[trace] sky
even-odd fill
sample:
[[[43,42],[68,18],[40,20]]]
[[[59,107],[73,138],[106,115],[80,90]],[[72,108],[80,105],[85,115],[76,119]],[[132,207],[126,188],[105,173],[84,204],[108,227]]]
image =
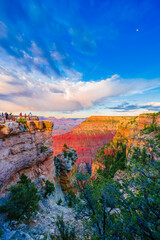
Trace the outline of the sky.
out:
[[[93,115],[137,115],[144,112],[160,111],[160,17],[159,13],[160,5],[160,0],[46,0],[0,0],[0,112],[27,113],[31,111],[33,115],[39,115],[61,117],[87,117]]]

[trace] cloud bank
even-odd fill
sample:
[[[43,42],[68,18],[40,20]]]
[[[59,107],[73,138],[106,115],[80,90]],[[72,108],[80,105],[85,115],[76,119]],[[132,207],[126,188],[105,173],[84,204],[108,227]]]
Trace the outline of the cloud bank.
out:
[[[140,81],[136,81],[132,80],[128,81],[121,79],[118,75],[114,75],[111,77],[103,80],[86,82],[80,80],[72,81],[68,78],[57,81],[47,82],[42,79],[38,78],[37,79],[30,76],[30,75],[18,73],[10,73],[9,70],[0,67],[0,110],[3,111],[34,111],[71,111],[69,112],[77,111],[85,109],[89,109],[95,106],[106,102],[114,97],[123,96],[140,93],[155,88],[160,85],[160,81],[156,80],[152,81],[146,81],[142,79]],[[111,109],[120,110],[128,110],[132,107],[133,109],[139,106],[130,106],[128,103],[126,103]],[[141,106],[142,107],[151,108],[151,105]]]
[[[130,104],[127,102],[125,102],[121,104],[114,107],[107,107],[107,109],[109,109],[113,110],[117,112],[130,112],[140,109],[142,110],[145,109],[149,111],[160,111],[160,102],[152,102],[144,104]]]

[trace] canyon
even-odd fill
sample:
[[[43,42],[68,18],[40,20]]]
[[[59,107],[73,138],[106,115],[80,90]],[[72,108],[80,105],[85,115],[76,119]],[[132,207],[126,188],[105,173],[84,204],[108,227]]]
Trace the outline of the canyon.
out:
[[[91,173],[91,179],[95,179],[96,175],[97,169],[105,169],[103,157],[117,152],[120,148],[116,143],[121,142],[126,145],[126,150],[127,163],[128,165],[134,149],[138,147],[141,151],[145,147],[148,155],[152,161],[156,161],[160,160],[160,136],[156,137],[158,131],[160,126],[160,115],[152,114],[144,114],[137,117],[90,117],[70,132],[62,135],[53,136],[53,122],[46,120],[29,120],[24,123],[20,122],[8,122],[0,124],[0,206],[2,202],[1,200],[6,197],[9,187],[16,184],[22,173],[28,176],[35,184],[38,190],[41,195],[41,199],[39,203],[39,210],[36,216],[29,224],[24,222],[19,223],[15,221],[6,221],[3,214],[0,214],[0,228],[3,232],[2,239],[47,239],[51,240],[51,236],[58,236],[59,232],[56,225],[57,215],[63,215],[65,221],[70,222],[75,228],[78,239],[82,239],[87,232],[82,223],[87,219],[77,219],[77,215],[75,209],[69,208],[65,201],[65,197],[70,190],[77,192],[74,184],[77,168],[82,171]],[[53,182],[55,186],[55,192],[47,198],[43,198],[43,191],[44,185],[47,180]],[[119,181],[125,176],[125,171],[115,169],[114,180]],[[157,131],[152,131],[153,128]]]
[[[65,149],[65,152],[60,153],[54,158],[52,134],[53,130],[53,122],[47,120],[39,121],[38,118],[32,117],[32,120],[27,120],[19,118],[18,117],[17,122],[13,121],[0,124],[0,195],[3,196],[6,191],[8,191],[9,187],[16,184],[23,173],[35,182],[37,188],[43,188],[47,180],[54,183],[55,187],[56,185],[57,198],[63,198],[61,187],[64,192],[70,188],[71,188],[71,182],[73,173],[77,171],[76,161],[78,157],[76,152],[73,148]]]
[[[154,116],[155,115],[143,114],[137,117],[108,117],[94,116],[87,119],[74,129],[68,133],[60,135],[53,136],[53,122],[46,120],[39,120],[35,118],[35,120],[28,121],[24,124],[17,122],[8,122],[4,124],[0,123],[0,183],[1,193],[4,193],[8,188],[19,180],[19,176],[24,173],[39,186],[43,186],[46,180],[53,182],[57,182],[61,186],[64,191],[68,189],[72,175],[77,169],[83,172],[87,172],[90,174],[96,171],[97,167],[94,160],[98,150],[105,146],[105,154],[108,154],[113,147],[106,145],[108,142],[115,144],[119,139],[123,139],[126,144],[127,155],[129,159],[129,152],[131,147],[140,146],[140,148],[146,145],[146,137],[141,130],[152,124],[160,125],[160,115]],[[59,176],[57,178],[56,171],[57,163],[60,170]],[[65,144],[71,148],[64,150],[64,144]],[[159,157],[154,154],[155,159]],[[67,154],[63,154],[67,151]]]
[[[63,146],[65,144],[69,145],[67,146],[72,146],[77,151],[78,157],[77,162],[78,170],[85,172],[91,173],[91,167],[94,159],[97,153],[97,151],[107,143],[111,141],[116,133],[118,126],[122,123],[134,120],[136,118],[134,117],[127,116],[121,117],[113,116],[92,116],[87,119],[78,126],[68,133],[62,134],[64,135],[59,135],[53,136],[53,142],[54,154],[56,155],[61,152],[62,152]]]
[[[146,149],[146,153],[148,157],[149,157],[151,161],[160,161],[160,146],[159,141],[157,137],[160,130],[160,114],[142,114],[130,121],[121,122],[118,127],[116,133],[113,138],[111,142],[110,142],[100,149],[99,149],[95,159],[92,165],[92,176],[96,175],[97,170],[99,169],[104,170],[105,166],[104,165],[105,160],[106,162],[107,157],[112,155],[116,156],[117,151],[121,150],[121,146],[120,143],[122,143],[125,147],[125,152],[127,164],[129,164],[131,158],[133,154],[133,152],[137,150],[139,152],[139,156],[141,154],[144,148]],[[123,176],[123,171],[118,171],[117,176],[120,172]]]
[[[52,133],[53,136],[58,135],[64,134],[71,131],[74,128],[78,127],[78,125],[82,123],[82,122],[86,120],[86,118],[61,118],[59,119],[55,117],[46,117],[40,116],[39,119],[42,120],[52,121],[54,125],[54,127]]]

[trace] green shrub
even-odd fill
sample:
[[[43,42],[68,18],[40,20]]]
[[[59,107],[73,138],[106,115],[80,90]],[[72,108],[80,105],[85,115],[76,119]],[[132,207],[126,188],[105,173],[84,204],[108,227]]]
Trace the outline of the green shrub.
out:
[[[139,147],[133,147],[133,152],[132,157],[134,160],[138,160],[141,153],[141,151]]]
[[[160,131],[160,127],[155,123],[150,124],[147,128],[146,126],[142,131],[143,133],[148,134],[152,132],[159,132]]]
[[[1,229],[0,232],[0,237],[3,235],[3,231]]]
[[[44,196],[46,197],[51,195],[55,190],[54,184],[47,180],[45,183],[45,191]]]
[[[141,153],[140,159],[142,163],[142,164],[146,164],[148,156],[147,155],[146,149],[144,146]]]
[[[80,177],[78,178],[79,190],[83,197],[83,205],[87,207],[90,218],[90,222],[93,232],[93,239],[99,240],[104,239],[114,240],[119,239],[123,240],[132,239],[147,240],[154,239],[152,240],[160,239],[160,209],[159,200],[160,178],[160,163],[147,160],[146,161],[145,165],[140,163],[140,160],[135,163],[131,158],[131,164],[127,172],[127,178],[123,180],[122,185],[110,179],[107,181],[96,179],[95,182],[88,179]]]
[[[75,228],[70,225],[69,223],[65,223],[63,219],[63,213],[60,217],[58,214],[56,224],[60,233],[60,237],[62,237],[59,239],[66,240],[74,240],[78,239],[76,237]]]
[[[64,151],[64,157],[66,158],[68,155],[67,151]]]
[[[41,146],[41,153],[48,151],[48,147],[46,146]]]
[[[160,112],[156,112],[158,113],[145,113],[145,115],[147,115],[155,117],[159,115],[160,115]],[[142,115],[143,115],[143,114],[142,113]]]
[[[149,157],[148,156],[146,150],[146,149],[144,146],[142,150],[138,147],[134,147],[133,150],[132,159],[136,161],[137,162],[141,163],[142,164],[146,164],[147,161]]]
[[[29,220],[34,216],[35,216],[39,208],[39,204],[40,196],[36,187],[35,188],[35,184],[31,182],[31,180],[27,178],[23,173],[20,179],[20,180],[16,186],[14,186],[10,187],[9,192],[9,197],[4,204],[1,209],[3,211],[7,213],[9,219],[11,220],[15,219],[16,220]]]
[[[73,155],[73,153],[71,152],[70,153],[69,151],[68,156],[70,159]]]
[[[154,140],[152,139],[147,139],[147,142],[150,147],[153,147],[154,145]]]
[[[62,199],[60,198],[57,203],[57,205],[61,205],[62,203]]]
[[[66,149],[70,149],[69,148],[66,143],[62,146]]]
[[[120,170],[124,170],[126,167],[126,161],[127,163],[126,154],[126,145],[121,142],[117,142],[116,147],[116,151],[113,147],[113,153],[111,154],[105,155],[104,147],[99,151],[95,159],[97,160],[95,161],[99,161],[100,158],[100,162],[106,167],[103,170],[99,169],[97,171],[98,174],[106,178],[106,179],[113,178],[116,171],[120,169]],[[105,146],[107,147],[110,145],[108,144]]]
[[[160,133],[156,134],[158,135],[155,135],[156,141],[160,141]]]
[[[70,191],[66,194],[65,199],[68,205],[68,207],[72,208],[74,206],[79,202],[79,200],[76,195],[75,192],[71,191]]]
[[[18,181],[18,184],[28,185],[27,186],[31,183],[31,180],[24,174],[22,174],[20,178],[20,181]]]
[[[20,118],[16,121],[23,124],[26,124],[27,121],[23,118]]]

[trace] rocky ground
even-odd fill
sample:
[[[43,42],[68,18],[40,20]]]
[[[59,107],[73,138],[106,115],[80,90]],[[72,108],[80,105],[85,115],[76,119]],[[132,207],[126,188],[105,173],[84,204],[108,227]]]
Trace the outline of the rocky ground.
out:
[[[18,223],[17,221],[7,221],[6,216],[1,214],[0,217],[0,228],[3,233],[0,239],[5,240],[10,240],[14,239],[21,240],[30,240],[35,239],[33,240],[48,239],[46,240],[55,239],[51,237],[54,236],[58,236],[59,234],[58,227],[57,229],[56,223],[57,219],[57,215],[61,216],[63,214],[64,221],[67,223],[72,227],[74,226],[78,239],[83,239],[84,234],[85,236],[85,231],[82,222],[82,220],[76,220],[75,217],[75,213],[73,209],[68,207],[66,206],[68,205],[63,205],[61,206],[56,204],[54,196],[50,197],[45,199],[43,198],[40,202],[40,208],[38,213],[34,219],[29,223],[28,224],[23,222]]]

